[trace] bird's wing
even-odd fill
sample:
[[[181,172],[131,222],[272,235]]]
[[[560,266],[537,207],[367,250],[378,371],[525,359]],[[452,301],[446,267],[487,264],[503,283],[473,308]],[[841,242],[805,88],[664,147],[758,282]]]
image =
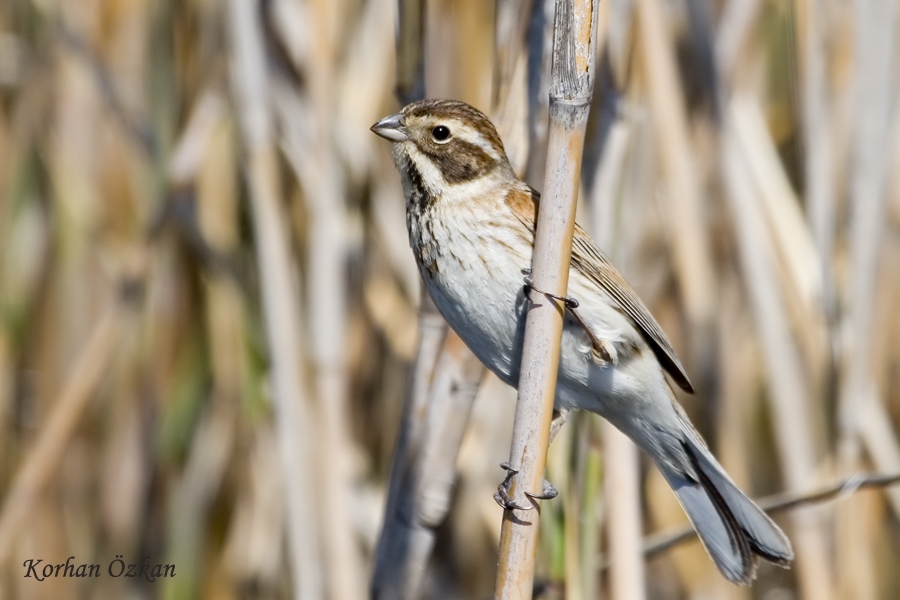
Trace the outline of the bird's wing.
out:
[[[693,393],[694,389],[669,340],[647,308],[609,259],[584,230],[576,224],[571,257],[571,266],[588,280],[592,282],[619,306],[618,308],[634,321],[662,365],[680,387],[689,393]],[[536,210],[539,202],[540,194],[533,190],[515,190],[509,194],[507,201],[515,214],[528,228],[534,231]]]

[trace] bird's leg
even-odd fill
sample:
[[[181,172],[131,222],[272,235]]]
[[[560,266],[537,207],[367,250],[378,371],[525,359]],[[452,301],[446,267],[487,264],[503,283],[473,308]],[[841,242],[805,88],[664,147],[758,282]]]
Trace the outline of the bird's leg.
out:
[[[518,470],[512,468],[509,463],[505,462],[499,466],[507,472],[507,476],[500,485],[494,497],[498,504],[505,509],[512,509],[527,510],[533,508],[530,506],[524,507],[516,503],[509,494],[509,489],[513,475],[517,474]],[[550,427],[548,446],[553,441],[563,425],[567,420],[571,412],[570,410],[554,410],[554,415]],[[530,499],[547,500],[552,499],[558,496],[558,490],[544,478],[542,485],[542,491],[536,494],[524,492]]]
[[[548,447],[552,443],[562,427],[567,421],[571,413],[571,409],[565,409],[559,410],[555,409],[554,412],[550,427]]]
[[[543,295],[563,303],[567,310],[573,310],[579,306],[579,302],[574,298],[570,296],[563,297],[540,290],[534,287],[530,268],[524,268],[520,271],[524,276],[524,290],[527,296],[529,291],[533,290]]]
[[[548,447],[552,443],[562,427],[568,419],[571,411],[564,408],[563,410],[554,410],[553,418],[550,425]],[[542,492],[539,494],[533,494],[525,491],[526,496],[535,499],[547,500],[555,498],[559,493],[557,489],[545,479],[542,481]]]
[[[618,361],[617,353],[612,344],[605,340],[599,339],[587,325],[576,309],[579,307],[579,302],[574,298],[570,296],[562,297],[539,290],[533,286],[533,282],[530,268],[526,268],[521,271],[524,276],[524,288],[526,296],[530,289],[556,300],[564,303],[565,308],[568,312],[589,337],[592,345],[592,354],[599,363],[603,363],[616,365]]]

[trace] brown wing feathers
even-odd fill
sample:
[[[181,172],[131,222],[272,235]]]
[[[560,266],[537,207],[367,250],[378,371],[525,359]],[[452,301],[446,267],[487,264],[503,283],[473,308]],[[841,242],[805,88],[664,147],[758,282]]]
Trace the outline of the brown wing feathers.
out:
[[[664,368],[681,388],[690,393],[695,391],[669,340],[649,311],[614,265],[594,243],[583,229],[576,225],[571,261],[572,266],[616,302],[619,308],[634,321]],[[536,210],[540,195],[535,191],[516,190],[507,195],[507,203],[522,223],[533,233]]]

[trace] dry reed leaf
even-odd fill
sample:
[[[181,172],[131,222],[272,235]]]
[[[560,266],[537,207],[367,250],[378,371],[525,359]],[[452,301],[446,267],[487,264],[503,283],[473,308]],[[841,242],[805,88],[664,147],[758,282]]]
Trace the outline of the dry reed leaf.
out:
[[[778,272],[779,288],[789,313],[795,336],[798,338],[812,384],[809,389],[816,389],[826,375],[826,364],[830,361],[829,334],[823,309],[822,259],[818,254],[799,203],[791,187],[758,105],[745,95],[736,94],[732,101],[735,128],[756,189],[764,208],[767,226],[771,230],[777,256],[774,265]]]
[[[785,481],[790,488],[801,489],[814,485],[819,461],[811,418],[818,407],[810,402],[808,383],[804,379],[797,352],[790,335],[784,309],[779,298],[774,269],[774,249],[770,237],[765,230],[764,217],[754,197],[749,171],[737,141],[730,118],[726,122],[726,133],[723,140],[723,166],[729,200],[736,229],[740,261],[755,320],[760,333],[767,372],[770,382],[770,408]],[[824,551],[826,547],[825,521],[821,510],[805,509],[794,513],[793,543],[796,550],[796,565],[802,591],[817,597],[831,598],[834,588],[830,578],[831,571]]]
[[[193,182],[208,152],[210,141],[217,127],[224,117],[225,107],[224,99],[216,92],[208,90],[201,94],[193,109],[169,159],[168,170],[171,183],[175,186],[186,186]]]
[[[797,286],[797,290],[808,310],[815,310],[821,298],[821,276],[817,268],[819,258],[798,201],[782,165],[759,106],[751,97],[737,95],[732,101],[734,124],[750,168],[759,187],[769,226],[773,232],[780,260],[788,265],[790,276],[788,281]]]

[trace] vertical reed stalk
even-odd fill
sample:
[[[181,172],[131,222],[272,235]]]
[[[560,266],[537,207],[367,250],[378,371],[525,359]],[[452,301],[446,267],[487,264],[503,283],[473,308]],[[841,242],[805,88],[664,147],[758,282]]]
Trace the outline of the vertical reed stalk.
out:
[[[316,475],[322,486],[319,510],[325,534],[322,538],[325,556],[326,587],[329,598],[336,600],[361,600],[365,595],[363,559],[350,514],[354,488],[352,446],[347,419],[350,414],[347,396],[346,342],[347,300],[346,201],[346,191],[333,141],[339,112],[333,109],[337,48],[334,31],[342,3],[331,0],[316,0],[310,3],[313,48],[309,68],[312,108],[315,114],[314,141],[304,159],[307,176],[304,182],[309,219],[309,256],[307,265],[311,352],[315,366],[316,412],[319,422],[319,449],[329,460],[319,462]]]
[[[509,463],[517,472],[509,491],[512,498],[523,499],[525,490],[538,494],[542,487],[553,407],[564,306],[535,289],[562,297],[566,294],[582,151],[592,89],[596,32],[596,3],[589,0],[557,0],[550,101],[550,127],[543,199],[539,209],[532,267],[534,287],[530,295],[532,306],[527,315],[515,419]],[[529,499],[519,502],[532,502],[534,510],[505,510],[503,520],[495,597],[506,600],[531,598],[540,509],[540,502]]]
[[[392,493],[378,550],[373,587],[373,598],[381,599],[414,600],[421,597],[426,568],[434,547],[438,528],[449,510],[457,476],[456,467],[457,457],[484,367],[453,331],[447,333],[439,358],[435,364],[426,405],[420,408],[424,418],[414,452],[406,452],[406,460],[392,475],[392,481],[398,482]]]
[[[610,568],[610,597],[614,600],[640,599],[646,597],[644,558],[642,548],[641,483],[638,447],[621,432],[605,420],[602,427],[604,477],[603,486],[607,503],[605,525],[607,536],[606,555],[615,557]],[[630,124],[625,118],[614,122],[606,140],[592,192],[593,230],[594,239],[617,263],[623,254],[622,249],[634,228],[622,218],[617,206],[625,156],[630,136]]]
[[[233,85],[238,102],[246,159],[246,169],[253,220],[258,266],[261,278],[263,312],[269,351],[270,374],[281,460],[282,483],[286,492],[288,539],[294,598],[298,600],[315,600],[323,597],[318,529],[314,505],[313,470],[309,462],[314,446],[303,382],[298,318],[299,298],[296,287],[296,272],[290,255],[286,222],[282,209],[278,161],[273,141],[269,100],[268,69],[263,42],[262,29],[257,5],[249,0],[230,0],[229,11],[233,50]]]
[[[852,275],[849,312],[850,334],[843,359],[838,422],[845,443],[858,434],[878,467],[884,469],[897,469],[896,457],[900,456],[896,434],[878,435],[878,431],[890,420],[878,397],[872,375],[873,316],[877,289],[878,257],[884,230],[890,153],[885,150],[891,147],[896,117],[893,110],[891,90],[896,90],[897,45],[897,8],[895,3],[875,0],[861,0],[855,4],[856,29],[854,94],[855,112],[850,199],[854,208],[854,216],[850,230]],[[891,492],[894,508],[900,515],[900,492]]]
[[[707,230],[704,220],[702,195],[694,162],[689,130],[688,116],[675,58],[674,45],[663,18],[661,0],[635,0],[639,27],[639,38],[642,63],[647,80],[650,107],[658,142],[663,176],[667,185],[667,215],[671,222],[674,264],[679,282],[679,289],[688,317],[693,325],[705,328],[712,318],[715,303],[714,276]]]
[[[805,0],[796,4],[803,9],[800,21],[804,26],[800,32],[802,48],[802,91],[804,150],[805,156],[804,171],[807,213],[810,229],[818,250],[823,286],[822,304],[829,322],[834,321],[836,304],[832,263],[835,246],[836,229],[834,167],[832,154],[833,138],[828,100],[827,61],[827,16],[826,3],[820,0]]]
[[[637,600],[646,597],[644,561],[641,536],[642,528],[640,491],[641,487],[638,449],[630,439],[608,422],[604,422],[603,432],[604,440],[604,461],[605,469],[604,486],[606,493],[608,515],[607,519],[608,555],[615,558],[610,567],[610,599],[615,600]]]

